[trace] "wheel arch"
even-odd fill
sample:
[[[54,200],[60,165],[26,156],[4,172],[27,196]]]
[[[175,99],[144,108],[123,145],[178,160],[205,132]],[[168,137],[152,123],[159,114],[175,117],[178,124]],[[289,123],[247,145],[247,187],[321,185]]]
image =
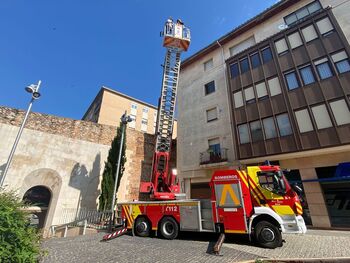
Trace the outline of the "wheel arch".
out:
[[[255,214],[250,218],[249,225],[248,234],[252,233],[253,230],[255,225],[259,222],[262,221],[267,221],[273,224],[279,228],[280,230],[284,230],[282,228],[283,222],[281,217],[269,207],[258,207],[260,208],[255,208]]]

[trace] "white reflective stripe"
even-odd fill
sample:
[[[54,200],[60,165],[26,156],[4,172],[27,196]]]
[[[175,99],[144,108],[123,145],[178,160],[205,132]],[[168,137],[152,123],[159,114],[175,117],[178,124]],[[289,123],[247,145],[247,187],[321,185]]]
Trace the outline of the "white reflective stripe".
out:
[[[328,61],[328,59],[327,58],[323,58],[323,59],[318,60],[313,63],[316,65],[318,65]]]
[[[336,63],[337,62],[345,59],[348,58],[348,57],[345,51],[341,51],[341,52],[335,54],[331,56],[334,63]]]

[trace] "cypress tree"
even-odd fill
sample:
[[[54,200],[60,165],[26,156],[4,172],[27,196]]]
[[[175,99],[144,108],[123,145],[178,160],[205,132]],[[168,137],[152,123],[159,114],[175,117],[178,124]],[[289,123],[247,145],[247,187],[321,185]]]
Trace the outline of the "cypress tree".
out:
[[[118,159],[119,155],[119,151],[121,146],[120,144],[122,135],[122,122],[117,129],[117,133],[111,144],[111,145],[103,173],[102,177],[101,192],[99,199],[99,210],[101,211],[110,210],[112,203],[112,198],[114,187]],[[120,181],[124,171],[124,165],[126,161],[125,151],[126,149],[126,133],[124,128],[124,142],[122,146],[122,154],[120,167],[119,176],[117,184],[117,193],[119,187]]]

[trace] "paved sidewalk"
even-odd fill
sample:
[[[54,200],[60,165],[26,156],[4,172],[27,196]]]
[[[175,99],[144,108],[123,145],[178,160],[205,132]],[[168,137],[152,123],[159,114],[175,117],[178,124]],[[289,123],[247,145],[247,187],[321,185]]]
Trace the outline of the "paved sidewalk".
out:
[[[185,239],[167,240],[156,238],[142,238],[125,235],[107,242],[100,242],[104,234],[103,232],[95,235],[51,239],[43,243],[43,247],[48,250],[48,256],[44,258],[43,263],[74,262],[145,262],[150,262],[154,263],[161,262],[209,262],[207,263],[236,262],[259,258],[257,256],[249,253],[226,247],[222,249],[223,256],[216,256],[206,253],[209,245],[209,241],[194,241],[187,235]]]
[[[321,258],[350,257],[350,232],[337,231],[311,230],[305,235],[284,235],[285,242],[281,248],[271,249],[264,249],[250,244],[247,236],[228,236],[226,239],[221,251],[222,256],[214,256],[207,253],[212,247],[217,239],[217,235],[206,233],[182,233],[178,239],[174,240],[166,240],[158,238],[147,238],[133,237],[128,234],[107,242],[100,242],[104,233],[92,235],[74,237],[51,239],[44,242],[43,247],[48,250],[48,255],[41,263],[70,262],[150,262],[154,263],[159,262],[236,262],[266,258],[274,259],[291,258]]]
[[[346,231],[311,230],[308,230],[307,235],[283,235],[285,242],[282,247],[274,249],[266,249],[242,243],[239,244],[230,242],[231,241],[225,242],[224,247],[236,249],[245,252],[254,254],[263,257],[275,259],[288,258],[323,258],[346,257],[350,257],[350,251],[349,247],[350,241],[350,232]]]

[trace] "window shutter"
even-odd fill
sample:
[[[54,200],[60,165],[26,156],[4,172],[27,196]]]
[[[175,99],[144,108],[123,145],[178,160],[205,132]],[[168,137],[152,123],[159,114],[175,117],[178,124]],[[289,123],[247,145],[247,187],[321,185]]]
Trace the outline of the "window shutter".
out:
[[[307,109],[303,109],[303,110],[296,111],[295,114],[299,128],[300,133],[308,132],[313,130],[313,127],[309,113]]]
[[[285,39],[283,38],[277,41],[275,41],[275,44],[278,54],[280,54],[288,50],[288,47]]]
[[[240,91],[235,93],[234,94],[234,98],[235,108],[239,108],[239,107],[243,106],[243,101],[242,92]]]
[[[288,36],[288,38],[291,48],[293,49],[302,45],[303,44],[300,36],[299,32],[296,32]]]
[[[332,123],[329,115],[325,105],[323,104],[311,108],[316,122],[317,128],[320,129],[331,127],[332,127]]]
[[[269,80],[268,79],[268,84],[271,97],[272,96],[273,96],[277,95],[281,93],[281,90],[280,83],[277,77]]]
[[[268,95],[265,82],[263,82],[256,85],[256,90],[258,98],[260,98]]]
[[[326,17],[325,18],[316,22],[317,26],[319,30],[322,35],[333,30],[333,28],[332,24],[329,19],[330,18]]]
[[[313,40],[314,39],[318,38],[316,31],[313,25],[309,25],[311,26],[306,27],[301,30],[303,35],[306,42],[309,42]]]
[[[253,87],[250,87],[244,90],[244,92],[246,101],[248,101],[254,99],[255,97],[253,89]]]
[[[330,102],[330,106],[334,115],[337,125],[349,124],[350,122],[350,112],[348,106],[343,98],[342,100],[334,101],[335,102]]]

